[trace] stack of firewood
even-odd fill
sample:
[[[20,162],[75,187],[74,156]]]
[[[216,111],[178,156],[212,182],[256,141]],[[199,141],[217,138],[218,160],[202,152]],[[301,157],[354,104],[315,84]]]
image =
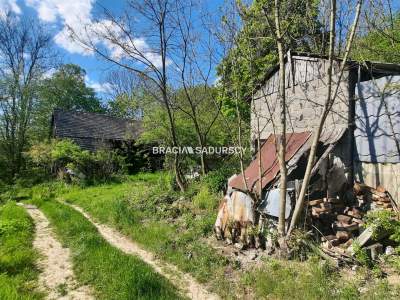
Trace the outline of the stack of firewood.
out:
[[[372,209],[377,209],[381,208],[389,210],[394,210],[393,204],[394,204],[391,198],[389,193],[382,186],[378,186],[376,189],[360,183],[356,183],[354,186],[354,191],[357,198],[360,204],[366,204],[370,203]]]
[[[313,224],[317,224],[318,229],[322,235],[323,246],[329,248],[335,247],[343,245],[346,249],[352,242],[352,237],[358,234],[361,225],[363,224],[362,220],[363,212],[357,207],[345,207],[344,202],[340,199],[334,198],[322,199],[318,199],[310,201],[308,203],[310,210]]]
[[[346,205],[342,199],[338,198],[329,198],[310,200],[308,203],[309,213],[313,227],[316,228],[321,236],[321,249],[323,252],[336,260],[340,259],[345,260],[351,259],[351,255],[348,254],[348,249],[364,230],[364,223],[362,219],[367,211],[377,209],[385,209],[398,211],[396,204],[393,200],[388,192],[382,187],[373,188],[364,184],[356,183],[354,186],[354,196],[355,198],[354,205]]]

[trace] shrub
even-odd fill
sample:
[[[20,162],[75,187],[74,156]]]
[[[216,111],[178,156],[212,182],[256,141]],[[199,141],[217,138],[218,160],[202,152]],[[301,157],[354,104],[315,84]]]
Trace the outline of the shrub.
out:
[[[389,238],[398,244],[400,244],[400,221],[396,218],[396,214],[394,212],[386,210],[377,210],[368,212],[365,218],[365,227],[371,227],[373,231],[373,237],[375,238],[382,234],[382,233],[386,233],[391,234]]]
[[[207,186],[202,186],[200,190],[193,198],[193,202],[194,206],[200,209],[205,209],[210,211],[215,209],[218,204],[218,200],[216,196],[210,192]]]
[[[80,182],[91,183],[99,181],[105,181],[110,179],[116,174],[123,173],[126,168],[123,157],[119,155],[114,151],[100,150],[96,152],[90,152],[82,149],[72,141],[66,139],[64,140],[53,140],[49,143],[42,143],[34,145],[27,154],[31,161],[34,167],[39,168],[52,175],[58,175],[59,179],[66,180],[71,180]],[[67,168],[73,172],[66,173]]]
[[[211,171],[205,176],[201,179],[209,188],[212,192],[217,193],[224,190],[225,189],[227,185],[227,181],[231,176],[237,172],[236,168],[235,166],[230,164],[229,162],[218,169]]]

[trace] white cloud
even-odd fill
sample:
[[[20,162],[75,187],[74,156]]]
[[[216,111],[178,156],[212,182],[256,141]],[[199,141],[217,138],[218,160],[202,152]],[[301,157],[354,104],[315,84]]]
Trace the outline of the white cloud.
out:
[[[91,23],[91,11],[93,6],[94,0],[26,0],[27,5],[32,7],[37,11],[39,19],[44,22],[52,23],[60,21],[64,27],[55,37],[55,42],[61,47],[71,53],[76,53],[84,55],[89,55],[92,53],[75,41],[71,39],[68,33],[67,25],[71,27],[77,34],[82,34],[87,26]]]
[[[4,18],[7,12],[11,11],[12,12],[18,15],[21,14],[21,10],[17,3],[17,0],[0,0],[0,18]]]
[[[83,55],[91,55],[94,53],[91,50],[86,48],[82,45],[73,40],[70,36],[70,35],[69,31],[67,27],[64,27],[62,30],[55,35],[54,39],[57,45],[61,47],[70,53],[82,54]]]
[[[93,52],[86,48],[81,44],[71,39],[68,27],[71,27],[75,34],[84,40],[86,36],[90,35],[91,41],[98,45],[102,45],[110,51],[111,57],[116,60],[122,60],[127,56],[123,49],[106,39],[102,39],[99,36],[112,34],[126,44],[127,48],[131,49],[135,48],[141,53],[158,68],[163,64],[160,55],[152,50],[143,38],[135,38],[132,42],[123,34],[121,29],[109,20],[103,20],[96,22],[92,22],[92,11],[95,0],[25,0],[28,6],[32,7],[36,10],[41,21],[50,23],[61,22],[63,29],[56,34],[54,39],[57,45],[69,52],[84,55],[93,55]],[[169,60],[166,64],[170,64]]]
[[[95,92],[100,93],[109,93],[112,89],[112,85],[109,83],[100,83],[89,78],[90,77],[86,75],[85,77],[85,81],[87,85],[95,90]]]

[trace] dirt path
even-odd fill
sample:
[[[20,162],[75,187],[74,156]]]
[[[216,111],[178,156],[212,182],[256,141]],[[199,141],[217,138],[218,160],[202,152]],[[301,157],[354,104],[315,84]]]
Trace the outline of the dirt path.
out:
[[[152,253],[147,251],[127,237],[123,235],[116,230],[106,225],[97,222],[81,208],[75,205],[65,203],[79,212],[87,218],[99,231],[102,236],[111,244],[125,253],[138,256],[140,258],[145,262],[153,267],[157,272],[165,277],[169,280],[188,297],[191,299],[199,300],[208,299],[221,299],[217,295],[209,292],[190,275],[182,272],[175,266],[156,259]]]
[[[79,286],[74,277],[71,260],[70,252],[68,248],[63,248],[61,244],[56,238],[45,215],[36,207],[32,205],[23,205],[34,221],[36,231],[33,246],[42,254],[38,264],[41,271],[39,278],[39,283],[40,289],[48,294],[47,299],[89,300],[93,299],[91,289],[86,286]]]

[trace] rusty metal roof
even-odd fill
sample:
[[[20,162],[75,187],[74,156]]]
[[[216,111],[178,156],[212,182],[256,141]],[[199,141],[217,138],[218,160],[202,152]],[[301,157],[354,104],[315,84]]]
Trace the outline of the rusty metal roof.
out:
[[[261,159],[263,173],[262,180],[262,189],[275,178],[279,172],[279,165],[277,153],[277,144],[279,135],[271,134],[262,146],[261,149],[261,153],[262,161]],[[295,133],[290,133],[286,134],[287,143],[286,148],[286,154],[285,159],[287,163],[309,139],[311,135],[310,131],[305,132]],[[259,176],[259,164],[258,155],[256,155],[256,159],[253,160],[244,172],[248,188],[253,191],[256,189]],[[246,191],[246,187],[245,187],[242,174],[239,174],[228,183],[233,188]]]

